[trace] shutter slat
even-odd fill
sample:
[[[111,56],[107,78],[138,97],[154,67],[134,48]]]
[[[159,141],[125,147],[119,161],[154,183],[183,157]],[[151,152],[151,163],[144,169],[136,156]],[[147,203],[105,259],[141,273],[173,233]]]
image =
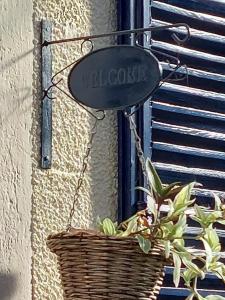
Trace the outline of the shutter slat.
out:
[[[221,121],[225,121],[225,114],[211,112],[209,111],[200,110],[191,108],[185,108],[180,106],[170,105],[170,104],[154,102],[153,104],[153,108],[163,110],[169,112],[173,112],[188,115],[196,117],[206,118],[209,119]]]
[[[225,172],[218,171],[198,168],[190,168],[178,165],[156,162],[155,164],[156,168],[158,171],[160,176],[165,183],[170,183],[174,182],[179,181],[186,183],[194,181],[200,183],[205,187],[207,186],[208,189],[216,189],[222,191],[224,190],[225,182]]]
[[[157,19],[161,20],[166,19],[167,22],[179,23],[181,22],[188,23],[194,28],[205,30],[219,34],[223,34],[225,30],[225,19],[220,17],[214,16],[212,17],[211,15],[203,13],[196,12],[181,8],[171,5],[163,3],[157,1],[153,1],[152,8],[152,12]]]
[[[152,122],[155,127],[152,128],[152,135],[153,141],[162,142],[172,144],[179,144],[190,147],[196,147],[201,149],[205,149],[219,151],[223,152],[225,148],[225,141],[222,137],[222,139],[217,139],[206,137],[199,135],[194,135],[186,134],[184,135],[181,130],[178,132],[175,130],[169,130],[168,126],[165,125],[166,130],[163,130],[163,126],[161,126],[157,130],[158,124],[156,127],[156,122]]]
[[[223,191],[219,191],[211,189],[212,190],[202,189],[194,189],[193,194],[194,195],[198,196],[202,196],[206,197],[211,198],[213,194],[217,194],[219,196],[223,198],[225,197],[225,192]]]
[[[225,119],[224,120],[225,115],[217,113],[190,108],[178,106],[173,105],[165,103],[159,103],[154,101],[152,106],[153,108],[154,121],[178,126],[186,127],[190,127],[191,123],[191,128],[209,131],[211,132],[224,133]]]
[[[171,104],[176,104],[181,105],[185,107],[190,107],[195,108],[204,109],[221,113],[225,112],[225,94],[208,91],[203,90],[185,86],[181,86],[173,84],[165,83],[157,92],[154,96],[154,99],[158,101],[167,102]]]
[[[187,0],[166,0],[167,4],[173,5],[184,8],[189,10],[193,10],[197,12],[203,12],[209,14],[215,15],[216,14],[218,16],[225,17],[225,11],[224,0]],[[164,2],[164,0],[157,0],[160,2]]]
[[[225,172],[217,171],[213,171],[213,173],[212,170],[195,168],[189,168],[182,166],[168,164],[162,163],[164,164],[160,163],[156,162],[158,163],[154,163],[155,167],[160,171],[167,171],[171,172],[176,173],[188,174],[196,176],[203,176],[213,178],[211,179],[216,178],[219,180],[225,180]]]
[[[173,125],[169,124],[166,124],[159,122],[152,121],[152,127],[156,129],[159,129],[163,131],[167,131],[171,132],[178,133],[185,135],[189,135],[194,136],[201,137],[209,139],[225,141],[225,134],[203,130],[199,130],[197,129],[180,126]]]
[[[203,165],[207,165],[207,168],[211,170],[223,171],[224,169],[225,157],[225,153],[223,152],[208,150],[195,147],[183,146],[173,144],[158,142],[153,142],[152,148],[153,150],[154,160],[161,163],[166,163],[173,164],[175,161],[177,165],[184,165],[189,168],[202,168]]]
[[[205,158],[205,157],[209,158],[222,160],[221,162],[222,164],[224,160],[225,162],[225,152],[214,151],[210,150],[202,149],[191,147],[182,146],[178,145],[170,144],[159,142],[153,142],[153,148],[157,150],[168,152],[172,152],[190,155],[199,157],[200,156]],[[167,154],[166,154],[164,155],[169,155]]]

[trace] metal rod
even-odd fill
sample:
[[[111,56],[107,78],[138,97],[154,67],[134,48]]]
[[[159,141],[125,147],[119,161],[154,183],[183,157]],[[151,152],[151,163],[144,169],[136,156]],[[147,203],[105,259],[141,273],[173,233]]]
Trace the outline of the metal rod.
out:
[[[185,27],[187,30],[187,34],[185,38],[181,39],[174,33],[173,35],[179,43],[183,43],[187,41],[189,39],[190,35],[190,28],[187,24],[183,23],[178,23],[174,24],[166,25],[154,27],[141,28],[129,30],[115,31],[110,33],[98,34],[94,35],[84,36],[73,38],[57,40],[49,41],[45,40],[42,45],[42,47],[44,47],[55,44],[67,43],[70,42],[79,41],[84,40],[82,41],[106,37],[115,36],[125,35],[134,33],[151,32],[159,31],[167,29],[181,27]]]

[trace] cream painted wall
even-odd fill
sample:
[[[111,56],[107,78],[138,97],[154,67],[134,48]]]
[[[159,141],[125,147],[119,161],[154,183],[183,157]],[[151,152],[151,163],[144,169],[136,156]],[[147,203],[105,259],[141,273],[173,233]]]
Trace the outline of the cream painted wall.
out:
[[[1,14],[0,21],[0,145],[1,149],[0,162],[0,278],[0,300],[31,300],[31,236],[30,232],[31,224],[31,153],[32,147],[30,135],[31,127],[32,101],[33,43],[32,1],[26,0],[0,0],[0,10]]]
[[[33,189],[32,228],[33,232],[32,236],[33,258],[32,272],[33,276],[33,300],[61,300],[60,280],[56,268],[56,260],[46,247],[46,239],[49,233],[65,229],[67,222],[79,173],[81,162],[87,143],[93,121],[87,113],[79,108],[76,103],[68,99],[58,92],[54,93],[55,98],[53,106],[53,168],[47,171],[39,169],[40,127],[40,104],[41,98],[40,81],[40,54],[38,45],[40,34],[40,20],[47,18],[53,22],[54,30],[54,39],[110,31],[115,29],[116,19],[116,9],[115,0],[34,0],[35,49],[34,74],[34,106],[32,134],[33,150],[33,170],[32,181]],[[76,207],[74,219],[74,226],[86,228],[93,227],[97,216],[115,216],[116,212],[117,186],[117,131],[116,114],[108,111],[106,118],[99,125],[97,134],[95,138],[87,173],[80,197],[79,203]],[[52,47],[54,60],[53,65],[54,73],[81,56],[80,44],[70,43],[72,44]],[[107,46],[111,41],[105,39],[96,43],[95,47]],[[66,73],[62,76],[66,80]]]

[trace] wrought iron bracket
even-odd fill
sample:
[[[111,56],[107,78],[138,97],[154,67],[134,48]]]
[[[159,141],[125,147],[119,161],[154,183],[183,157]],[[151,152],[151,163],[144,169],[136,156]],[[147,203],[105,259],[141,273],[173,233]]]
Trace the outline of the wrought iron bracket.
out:
[[[51,90],[48,90],[51,84],[52,72],[52,55],[50,47],[42,47],[41,52],[41,76],[43,97],[42,100],[42,111],[41,118],[42,122],[41,127],[41,168],[46,169],[51,168],[52,160],[52,94]],[[47,20],[43,20],[41,24],[41,32],[42,44],[46,40],[51,41],[52,37],[52,24]]]
[[[149,33],[157,31],[169,30],[182,27],[187,30],[181,34],[185,37],[179,37],[177,33],[172,33],[171,35],[174,40],[180,45],[186,42],[190,36],[190,30],[188,25],[184,23],[179,23],[153,27],[155,26],[136,28],[131,27],[129,30],[122,30],[94,35],[75,37],[67,39],[56,40],[52,40],[52,24],[48,20],[42,21],[42,44],[41,42],[42,50],[42,89],[43,93],[42,102],[42,119],[41,142],[41,166],[43,169],[47,169],[51,168],[52,158],[52,89],[53,87],[57,88],[67,96],[73,100],[76,99],[57,85],[63,80],[61,78],[57,83],[52,80],[63,71],[72,66],[76,61],[71,64],[71,63],[58,72],[52,77],[52,58],[51,47],[47,46],[64,43],[81,41],[81,50],[84,43],[88,41],[90,42],[93,50],[93,39],[96,39],[106,37],[131,36],[132,38],[132,45],[135,45],[140,48],[146,49],[145,42],[140,44],[140,40],[147,37]],[[180,66],[179,60],[167,54],[161,53],[165,56],[172,58],[173,60],[177,61],[177,65],[173,70],[170,75],[163,79],[161,84],[172,76]],[[99,118],[94,115],[77,101],[77,103],[81,106],[90,114],[96,118]]]
[[[178,28],[183,27],[186,29],[185,37],[181,38],[175,33],[172,34],[172,38],[178,43],[176,44],[183,44],[189,40],[190,36],[190,26],[185,23],[177,23],[175,24],[165,25],[159,26],[155,26],[143,28],[139,28],[130,30],[124,30],[111,32],[100,34],[85,36],[76,37],[64,39],[56,40],[51,40],[45,39],[42,44],[43,47],[46,47],[50,45],[66,43],[70,42],[85,41],[107,37],[117,37],[123,35],[128,35],[135,34],[137,39],[138,39],[140,34],[144,34],[146,32],[151,32],[162,31],[168,29]]]

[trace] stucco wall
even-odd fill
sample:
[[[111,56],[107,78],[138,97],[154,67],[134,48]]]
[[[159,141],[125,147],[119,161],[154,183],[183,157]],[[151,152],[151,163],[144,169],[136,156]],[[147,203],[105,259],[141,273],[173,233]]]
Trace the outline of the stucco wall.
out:
[[[31,299],[31,238],[30,234],[31,220],[31,142],[30,138],[32,102],[33,44],[32,1],[8,0],[0,0],[0,7],[1,14],[0,21],[0,147],[1,151],[0,158],[0,300],[20,300]]]
[[[33,172],[32,181],[33,187],[32,230],[33,264],[32,268],[33,278],[33,295],[35,300],[62,299],[58,274],[56,268],[56,260],[46,247],[46,238],[48,234],[66,228],[67,222],[79,173],[82,158],[85,151],[93,120],[85,111],[81,110],[76,103],[68,99],[59,92],[54,93],[55,98],[53,106],[53,164],[52,169],[46,171],[39,168],[40,126],[40,104],[41,94],[39,81],[40,77],[40,53],[36,47],[34,67],[34,92],[35,96],[32,133],[33,139]],[[74,226],[87,228],[93,227],[96,216],[115,216],[116,212],[117,184],[117,133],[116,114],[108,111],[105,120],[99,124],[93,147],[83,188],[81,190],[80,200],[75,209]],[[42,18],[52,20],[54,29],[54,39],[110,31],[115,29],[116,15],[115,0],[67,0],[53,1],[34,0],[35,47],[39,42],[40,32],[40,22]],[[72,43],[68,45],[53,46],[53,67],[54,73],[81,56],[80,44]],[[112,41],[106,39],[95,43],[95,47],[107,45]]]

